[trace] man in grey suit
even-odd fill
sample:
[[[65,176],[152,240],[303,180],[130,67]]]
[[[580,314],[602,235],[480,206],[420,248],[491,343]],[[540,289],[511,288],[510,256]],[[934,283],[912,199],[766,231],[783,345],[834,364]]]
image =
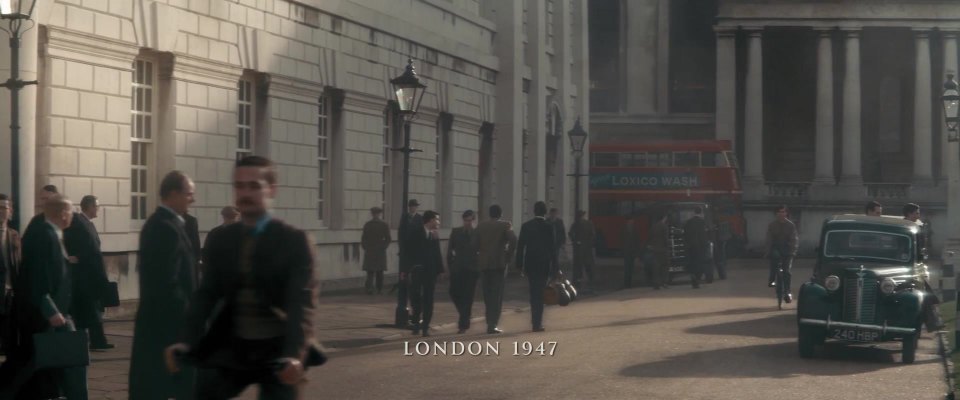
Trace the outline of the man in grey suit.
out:
[[[492,334],[503,333],[497,326],[501,315],[506,268],[513,258],[517,243],[517,239],[509,222],[501,221],[502,211],[499,205],[492,205],[489,209],[491,219],[478,224],[474,238],[474,248],[478,248],[477,267],[480,272],[481,283],[486,311],[487,333]]]

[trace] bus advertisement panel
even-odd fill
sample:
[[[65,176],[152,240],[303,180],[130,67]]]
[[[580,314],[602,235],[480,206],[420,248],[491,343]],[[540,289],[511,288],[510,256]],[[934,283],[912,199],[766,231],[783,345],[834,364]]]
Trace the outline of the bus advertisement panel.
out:
[[[670,224],[679,228],[697,206],[703,208],[708,224],[715,228],[718,236],[727,236],[727,248],[734,252],[745,244],[745,222],[742,217],[741,202],[742,193],[736,159],[728,141],[687,140],[683,141],[640,143],[592,144],[590,148],[590,174],[589,179],[590,217],[597,229],[598,235],[597,249],[600,254],[617,252],[625,246],[620,237],[628,215],[634,216],[636,229],[641,239],[635,246],[645,246],[647,231],[654,215],[668,214]]]

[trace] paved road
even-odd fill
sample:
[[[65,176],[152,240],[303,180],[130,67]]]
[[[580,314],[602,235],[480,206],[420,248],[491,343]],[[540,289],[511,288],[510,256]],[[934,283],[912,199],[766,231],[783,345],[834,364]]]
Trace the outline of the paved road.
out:
[[[797,357],[794,305],[777,312],[771,289],[764,285],[765,274],[756,263],[747,262],[745,267],[731,269],[729,278],[693,291],[689,286],[675,286],[668,290],[635,289],[584,299],[566,308],[549,307],[546,317],[547,333],[529,333],[529,313],[510,312],[501,324],[508,333],[500,336],[481,334],[480,330],[459,336],[449,328],[438,330],[428,343],[477,342],[485,346],[499,343],[500,355],[462,356],[405,356],[405,344],[413,350],[420,338],[407,335],[387,343],[335,352],[328,365],[309,372],[308,399],[521,399],[534,398],[565,399],[758,399],[785,398],[876,399],[941,399],[945,388],[934,341],[928,333],[922,338],[915,365],[900,364],[899,344],[844,346],[829,343],[811,360]],[[554,356],[513,356],[514,342],[557,342]],[[794,273],[799,283],[811,275],[803,260]],[[253,389],[243,395],[244,400],[256,398]]]

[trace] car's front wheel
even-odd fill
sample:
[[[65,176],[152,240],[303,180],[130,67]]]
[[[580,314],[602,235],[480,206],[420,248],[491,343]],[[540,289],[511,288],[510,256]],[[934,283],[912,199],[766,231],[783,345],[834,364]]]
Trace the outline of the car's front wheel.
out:
[[[919,328],[915,334],[905,336],[902,340],[902,362],[905,364],[910,364],[914,362],[918,345],[919,338],[920,334]]]
[[[813,358],[815,350],[815,345],[817,342],[817,335],[813,330],[813,328],[802,325],[798,327],[798,343],[800,356],[803,358]]]

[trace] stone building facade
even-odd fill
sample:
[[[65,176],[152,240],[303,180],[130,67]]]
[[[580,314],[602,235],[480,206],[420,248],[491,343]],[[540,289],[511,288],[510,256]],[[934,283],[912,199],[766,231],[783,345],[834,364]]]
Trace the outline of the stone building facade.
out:
[[[565,133],[581,115],[587,123],[586,0],[418,0],[412,1],[368,0],[39,0],[34,19],[38,25],[24,37],[22,77],[39,80],[39,86],[22,91],[21,193],[16,206],[29,218],[37,188],[51,182],[76,201],[85,194],[96,194],[104,207],[95,222],[109,258],[111,278],[120,281],[124,298],[137,298],[136,250],[139,229],[158,204],[158,180],[171,169],[180,169],[196,180],[196,202],[190,212],[198,217],[202,236],[219,223],[219,209],[232,201],[231,176],[233,161],[244,154],[266,155],[279,164],[280,183],[275,215],[308,231],[317,242],[317,276],[329,287],[355,285],[361,275],[360,230],[372,206],[383,206],[387,220],[395,229],[401,210],[402,156],[390,148],[402,146],[402,129],[389,80],[401,73],[409,56],[428,89],[411,131],[412,146],[423,151],[411,156],[410,197],[441,213],[445,233],[459,222],[460,212],[499,203],[514,222],[529,216],[533,201],[546,199],[572,216],[572,182],[566,182],[572,163]],[[0,192],[10,191],[10,169],[0,166]],[[0,148],[9,149],[9,130],[0,132]],[[396,271],[395,251],[389,251],[389,271]],[[9,109],[8,96],[1,96],[0,109]],[[0,46],[0,60],[9,56],[7,46]],[[8,113],[0,113],[0,125],[7,126]]]
[[[840,1],[642,0],[590,3],[593,141],[711,138],[732,140],[739,154],[744,192],[744,208],[751,248],[760,247],[776,204],[788,204],[800,226],[802,251],[813,250],[823,219],[833,213],[862,213],[865,202],[878,199],[884,206],[885,214],[898,215],[904,203],[917,202],[932,225],[934,248],[941,248],[948,237],[959,237],[960,215],[946,206],[960,201],[958,145],[946,141],[939,97],[946,74],[957,72],[958,3],[954,1],[928,1],[844,0]],[[608,39],[605,50],[594,32]],[[624,84],[611,86],[613,75]]]

